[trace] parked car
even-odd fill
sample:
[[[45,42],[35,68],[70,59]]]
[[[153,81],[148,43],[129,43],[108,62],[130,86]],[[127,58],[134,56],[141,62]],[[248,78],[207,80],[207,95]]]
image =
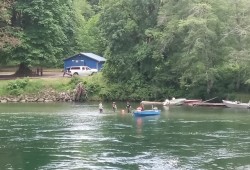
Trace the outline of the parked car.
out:
[[[89,76],[94,74],[98,72],[98,71],[97,69],[93,69],[87,66],[73,66],[68,69],[66,74],[73,76],[74,75],[85,76]]]

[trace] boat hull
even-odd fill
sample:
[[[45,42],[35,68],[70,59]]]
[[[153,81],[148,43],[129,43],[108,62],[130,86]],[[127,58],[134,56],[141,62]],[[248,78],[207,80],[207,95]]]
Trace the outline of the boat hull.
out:
[[[137,116],[150,116],[159,115],[161,112],[161,110],[146,110],[142,111],[137,110],[133,111],[134,115]]]
[[[184,104],[187,105],[195,103],[201,103],[202,101],[202,99],[188,99],[184,101]]]
[[[173,105],[178,106],[184,104],[185,100],[187,99],[183,98],[180,98],[178,99],[174,99],[170,100],[166,99],[163,103],[164,106],[169,106]]]
[[[242,103],[230,101],[224,100],[222,100],[225,105],[230,108],[240,108],[249,109],[250,108],[250,104],[248,103]]]

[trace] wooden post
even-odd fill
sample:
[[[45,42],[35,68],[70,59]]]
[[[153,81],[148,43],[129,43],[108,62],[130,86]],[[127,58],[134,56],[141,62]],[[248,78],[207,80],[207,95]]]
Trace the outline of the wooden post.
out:
[[[40,71],[40,75],[43,76],[43,68],[41,66]]]
[[[36,76],[37,75],[39,75],[39,68],[37,68]]]

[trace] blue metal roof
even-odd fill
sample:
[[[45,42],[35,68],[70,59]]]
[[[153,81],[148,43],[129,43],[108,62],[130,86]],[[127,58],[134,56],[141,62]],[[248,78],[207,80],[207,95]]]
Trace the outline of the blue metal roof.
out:
[[[92,53],[80,53],[82,54],[97,61],[101,62],[102,61],[106,61],[106,59],[102,57]]]
[[[106,59],[102,57],[92,53],[85,53],[82,52],[79,54],[83,55],[95,60],[99,62],[103,62],[107,60]],[[76,55],[75,55],[71,57],[70,57],[63,60],[67,60],[78,55],[80,55],[78,54]]]

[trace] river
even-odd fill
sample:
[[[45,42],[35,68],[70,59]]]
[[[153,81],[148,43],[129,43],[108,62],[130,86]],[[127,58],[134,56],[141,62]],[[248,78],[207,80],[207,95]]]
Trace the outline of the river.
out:
[[[19,170],[29,170],[58,169],[62,170],[77,169],[102,170],[107,169],[156,170],[169,169],[173,170],[200,169],[250,169],[250,110],[238,110],[226,108],[173,107],[159,107],[162,111],[161,115],[157,116],[137,118],[130,114],[121,112],[126,103],[118,103],[118,110],[114,113],[111,107],[111,103],[104,103],[104,113],[98,113],[98,103],[91,102],[89,103],[49,103],[45,104],[31,103],[8,103],[0,104],[0,169]],[[135,108],[137,104],[132,102],[132,106]]]

